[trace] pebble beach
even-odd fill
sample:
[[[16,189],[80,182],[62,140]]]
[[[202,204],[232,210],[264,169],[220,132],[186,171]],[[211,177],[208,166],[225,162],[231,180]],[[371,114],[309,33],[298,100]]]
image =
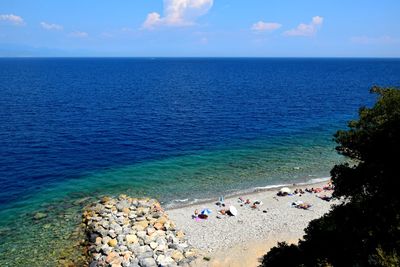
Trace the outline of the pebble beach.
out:
[[[209,202],[168,210],[166,210],[171,220],[175,222],[178,228],[182,229],[186,234],[189,244],[203,252],[205,256],[196,261],[196,266],[258,266],[260,257],[264,254],[279,241],[285,241],[289,243],[295,243],[304,235],[304,229],[311,220],[318,218],[328,212],[335,201],[324,201],[316,196],[331,195],[332,191],[323,191],[319,193],[310,193],[282,196],[277,196],[278,188],[276,188],[240,196],[236,196],[225,199],[225,207],[234,206],[238,209],[238,216],[221,215],[217,212],[224,208],[216,205],[218,198],[213,202]],[[212,211],[207,220],[196,220],[191,217],[195,210],[201,210],[206,208]],[[327,184],[326,182],[310,185],[292,186],[291,189],[299,188],[304,190],[308,187],[321,188]],[[311,204],[310,208],[306,210],[296,208],[291,204],[297,201]],[[238,199],[240,197],[253,203],[257,201],[263,203],[252,209],[252,204],[245,204]]]
[[[329,199],[333,190],[324,190],[326,183],[270,189],[249,194],[232,196],[226,199],[220,198],[213,202],[205,202],[164,211],[159,202],[154,199],[138,199],[123,195],[114,198],[110,197],[104,197],[97,201],[90,204],[84,209],[82,225],[86,236],[85,246],[87,253],[87,264],[92,267],[99,266],[149,267],[168,266],[258,266],[260,258],[272,247],[278,242],[283,241],[295,244],[304,233],[304,229],[311,220],[318,218],[329,211],[333,202]],[[307,188],[319,189],[319,192],[306,192]],[[322,196],[327,197],[329,201],[321,199]],[[276,194],[285,190],[284,194]]]

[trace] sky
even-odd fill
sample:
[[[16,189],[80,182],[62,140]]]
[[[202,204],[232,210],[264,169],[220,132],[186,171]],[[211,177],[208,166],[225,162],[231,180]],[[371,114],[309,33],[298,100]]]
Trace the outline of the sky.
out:
[[[399,20],[400,0],[112,0],[0,0],[0,56],[24,56],[29,57],[42,56],[169,57],[400,57],[400,24]]]

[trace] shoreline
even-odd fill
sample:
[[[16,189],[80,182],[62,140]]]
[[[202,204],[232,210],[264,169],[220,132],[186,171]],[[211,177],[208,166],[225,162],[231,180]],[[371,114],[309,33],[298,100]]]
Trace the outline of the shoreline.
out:
[[[314,178],[304,182],[269,185],[265,186],[253,187],[252,188],[239,190],[222,195],[228,199],[229,199],[241,196],[247,196],[252,195],[263,192],[275,191],[280,188],[285,187],[293,188],[294,187],[304,187],[314,185],[318,185],[325,184],[332,178],[328,177],[323,177],[319,178]],[[176,199],[178,200],[173,200],[168,203],[162,203],[166,210],[174,210],[203,204],[207,203],[216,202],[218,195],[212,198],[199,199],[195,199],[195,201],[187,202],[187,204],[185,200]],[[175,201],[175,204],[170,203]]]
[[[320,195],[331,195],[332,191],[324,191],[320,193],[309,193],[305,192],[302,196],[296,195],[281,197],[276,196],[279,186],[268,188],[255,192],[230,196],[225,199],[226,206],[233,205],[237,208],[239,214],[235,216],[221,215],[217,213],[221,208],[216,205],[218,197],[213,200],[205,201],[179,207],[166,209],[169,218],[174,221],[179,228],[185,232],[190,244],[201,251],[205,257],[210,258],[209,262],[199,258],[196,266],[207,266],[211,267],[228,266],[259,266],[258,259],[279,242],[285,241],[289,243],[296,243],[304,234],[304,229],[310,221],[320,217],[329,211],[332,204],[338,204],[337,200],[328,202],[315,196]],[[209,208],[212,212],[207,220],[197,221],[191,218],[195,209],[200,210],[204,208]],[[238,202],[239,196],[252,201],[262,201],[263,205],[255,209],[245,205],[241,206]],[[287,186],[292,189],[297,188],[304,190],[308,187],[323,187],[328,181],[320,181],[315,183]],[[299,209],[292,207],[291,203],[300,200],[309,203],[313,206],[308,210]]]

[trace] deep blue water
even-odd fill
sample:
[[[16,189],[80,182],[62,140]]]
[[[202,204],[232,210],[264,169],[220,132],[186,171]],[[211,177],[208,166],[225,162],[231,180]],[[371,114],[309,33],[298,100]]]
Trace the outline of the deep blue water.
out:
[[[331,134],[339,127],[343,128],[347,120],[354,118],[360,105],[368,105],[375,99],[367,92],[372,85],[400,85],[400,61],[393,59],[102,59],[78,59],[0,59],[0,185],[1,189],[0,203],[13,202],[47,186],[68,179],[77,179],[88,172],[180,155],[190,154],[227,145],[259,139],[266,140],[280,136],[288,137],[298,134]]]
[[[347,121],[356,118],[358,107],[373,104],[375,97],[369,93],[370,86],[400,86],[400,59],[181,59],[110,59],[55,58],[51,59],[0,59],[0,239],[0,266],[53,266],[59,254],[77,240],[73,237],[67,238],[79,222],[81,206],[72,201],[87,196],[126,193],[139,197],[145,195],[158,198],[167,204],[177,199],[193,201],[197,198],[214,197],[225,192],[235,192],[261,186],[304,181],[328,175],[333,165],[343,159],[336,154],[332,135],[336,130],[345,128]],[[50,215],[40,222],[32,220],[32,215],[39,210]]]

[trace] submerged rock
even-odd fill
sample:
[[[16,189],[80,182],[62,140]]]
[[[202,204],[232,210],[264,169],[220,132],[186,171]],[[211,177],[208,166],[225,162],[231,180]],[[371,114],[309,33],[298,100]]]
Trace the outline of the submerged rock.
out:
[[[35,220],[40,220],[47,217],[48,215],[45,213],[41,212],[37,212],[33,217]]]

